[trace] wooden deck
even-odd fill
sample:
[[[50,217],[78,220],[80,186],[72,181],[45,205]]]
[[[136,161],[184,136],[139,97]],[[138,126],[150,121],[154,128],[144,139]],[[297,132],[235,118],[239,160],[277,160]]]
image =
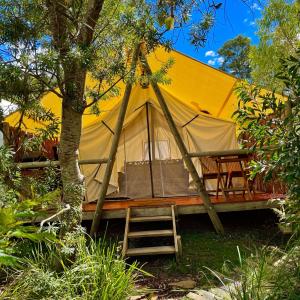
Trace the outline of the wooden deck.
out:
[[[139,208],[136,213],[137,216],[150,216],[154,209],[156,213],[163,215],[164,213],[164,207],[160,207],[165,204],[175,204],[177,208],[177,213],[182,215],[189,214],[197,214],[206,213],[206,212],[202,199],[198,196],[183,196],[179,197],[160,198],[142,199],[118,200],[109,200],[104,203],[102,218],[106,219],[121,218],[126,218],[125,214],[126,208],[134,206]],[[228,202],[220,195],[217,199],[214,195],[211,200],[214,205],[217,212],[223,212],[240,211],[275,208],[276,204],[269,201],[270,199],[279,198],[284,200],[284,195],[280,194],[256,193],[253,200],[246,199],[241,195],[230,196]],[[83,220],[92,220],[96,206],[96,203],[85,203],[83,206]]]

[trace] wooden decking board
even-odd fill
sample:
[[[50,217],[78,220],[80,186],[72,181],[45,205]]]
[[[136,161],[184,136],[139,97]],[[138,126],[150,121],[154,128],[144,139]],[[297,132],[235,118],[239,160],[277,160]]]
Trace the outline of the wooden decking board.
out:
[[[172,201],[176,206],[199,205],[203,205],[202,199],[198,196],[180,196],[182,197],[165,198],[143,199],[116,200],[111,201],[107,201],[104,203],[103,210],[114,210],[125,209],[130,206],[138,207],[158,205],[165,201],[168,202],[172,199]],[[273,198],[284,198],[284,195],[280,194],[256,193],[252,200],[246,199],[241,195],[230,195],[228,202],[220,195],[217,199],[215,196],[211,197],[212,203],[216,205],[221,204],[239,203],[261,201],[267,201]],[[83,206],[83,211],[87,212],[90,211],[95,211],[96,203],[84,203]]]
[[[174,254],[175,252],[175,247],[173,246],[157,246],[155,247],[149,247],[137,248],[127,249],[126,256],[138,256],[164,254]]]
[[[128,238],[134,238],[151,237],[158,237],[173,236],[173,230],[169,229],[165,230],[155,230],[139,231],[129,232],[128,234]]]
[[[132,217],[130,220],[130,222],[157,222],[166,221],[170,221],[172,220],[172,216],[151,216],[147,217],[147,216],[145,217]]]
[[[160,205],[164,202],[172,202],[177,208],[178,215],[195,214],[202,214],[207,212],[200,197],[198,196],[182,196],[180,197],[145,199],[135,199],[123,200],[105,201],[103,209],[103,219],[125,218],[126,216],[125,212],[126,208],[134,206],[134,208],[141,207],[137,210],[135,210],[134,217],[143,216],[147,216],[145,207],[152,206],[148,211],[157,209],[156,214],[165,215],[169,214],[168,208],[160,208],[154,207]],[[246,195],[246,199],[241,195],[230,195],[227,201],[221,196],[218,197],[212,196],[211,200],[214,205],[217,212],[243,211],[250,210],[265,209],[278,207],[279,206],[275,203],[267,201],[275,198],[284,199],[285,195],[281,194],[259,193],[255,193],[253,199],[248,199],[247,194]],[[96,206],[96,203],[85,203],[83,206],[83,220],[90,220],[93,218]]]

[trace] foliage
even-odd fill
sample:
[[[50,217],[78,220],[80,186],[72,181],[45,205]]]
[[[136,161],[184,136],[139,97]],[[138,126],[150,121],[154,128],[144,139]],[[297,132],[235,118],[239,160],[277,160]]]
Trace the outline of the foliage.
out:
[[[15,203],[19,196],[18,190],[21,185],[21,176],[20,172],[12,162],[14,153],[8,148],[2,146],[0,149],[0,191],[1,195],[0,202],[0,206],[9,203]]]
[[[263,172],[267,180],[271,178],[275,174],[283,180],[288,188],[288,193],[282,221],[287,223],[293,230],[296,234],[300,234],[300,156],[298,155],[300,150],[300,103],[299,99],[300,95],[300,51],[298,51],[296,56],[292,56],[286,60],[281,62],[282,66],[280,72],[277,76],[277,79],[282,81],[288,94],[286,98],[282,97],[270,92],[264,92],[259,88],[243,84],[238,88],[239,104],[239,108],[235,113],[236,119],[241,129],[242,134],[246,135],[246,139],[242,142],[252,145],[257,155],[256,160],[252,162],[252,175]]]
[[[133,293],[134,288],[133,284],[137,275],[137,269],[135,264],[128,265],[121,259],[117,255],[115,245],[108,245],[101,241],[94,241],[88,238],[88,246],[85,236],[80,235],[68,238],[76,240],[76,247],[77,251],[76,256],[72,261],[66,261],[61,252],[50,245],[46,249],[41,246],[36,248],[33,252],[33,257],[25,260],[26,266],[23,270],[16,272],[11,275],[13,279],[9,285],[5,287],[0,299],[26,299],[30,300],[39,299],[109,299],[123,300]],[[63,270],[57,271],[57,261],[61,266]]]
[[[33,209],[42,204],[39,201],[25,200],[18,204],[5,206],[6,207],[0,207],[0,266],[6,265],[13,266],[21,263],[23,259],[19,257],[20,253],[19,247],[23,240],[29,240],[35,242],[42,242],[40,241],[52,242],[56,241],[55,236],[51,233],[45,231],[35,226],[29,225],[28,223],[32,218],[38,214]]]
[[[250,53],[251,68],[252,70],[251,75],[255,83],[271,90],[275,89],[276,91],[281,92],[284,87],[283,81],[279,79],[275,76],[279,71],[281,67],[281,59],[287,58],[291,55],[294,55],[300,45],[300,20],[299,16],[300,10],[300,2],[297,0],[293,1],[287,0],[270,0],[265,8],[262,12],[262,19],[258,21],[258,30],[257,34],[259,38],[259,42],[257,46],[252,46]]]
[[[60,190],[51,190],[51,182],[48,177],[39,181],[39,190],[35,188],[31,185],[31,198],[21,200],[24,186],[24,181],[21,176],[20,172],[13,162],[13,152],[4,147],[0,147],[0,189],[1,193],[0,206],[0,266],[5,265],[15,265],[23,260],[18,257],[20,253],[19,245],[21,245],[25,239],[35,242],[42,241],[55,241],[54,235],[47,232],[43,231],[38,227],[28,224],[35,218],[41,215],[41,211],[60,198]]]
[[[250,39],[239,34],[238,36],[224,43],[224,44],[218,51],[218,53],[224,60],[219,68],[222,70],[242,79],[246,79],[250,80],[251,77],[250,72],[251,74],[250,61],[248,57],[250,49]]]
[[[238,88],[239,102],[239,109],[235,114],[245,139],[244,142],[254,148],[257,156],[256,160],[252,162],[252,176],[262,172],[267,180],[272,178],[274,174],[282,179],[288,187],[288,196],[281,210],[277,210],[281,217],[281,221],[290,227],[294,232],[296,245],[291,246],[286,253],[280,253],[276,248],[272,250],[268,249],[241,263],[239,274],[239,285],[234,288],[233,293],[234,299],[297,299],[300,294],[299,280],[300,276],[299,256],[300,208],[300,160],[298,155],[300,147],[300,133],[299,129],[300,119],[300,104],[299,100],[300,92],[300,59],[298,50],[297,55],[281,61],[280,73],[276,75],[285,87],[288,94],[286,98],[280,97],[273,92],[263,92],[260,88],[249,86],[244,84]]]
[[[299,243],[286,250],[281,250],[275,247],[267,247],[257,250],[251,257],[243,258],[239,248],[237,246],[239,262],[238,266],[234,265],[234,273],[237,275],[231,280],[228,276],[210,270],[219,280],[230,295],[231,299],[240,300],[279,300],[283,299],[290,300],[294,300],[299,299],[300,293],[300,263],[299,259],[300,251]],[[228,263],[224,265],[223,272],[232,274],[232,267]]]

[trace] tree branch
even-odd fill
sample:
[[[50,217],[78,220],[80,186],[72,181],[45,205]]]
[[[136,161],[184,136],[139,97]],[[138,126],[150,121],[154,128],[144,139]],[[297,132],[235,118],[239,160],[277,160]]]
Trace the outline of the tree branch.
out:
[[[117,85],[120,81],[124,79],[125,75],[121,77],[113,84],[104,92],[103,92],[99,98],[93,101],[85,106],[85,109],[90,107],[96,103],[102,98]],[[127,75],[129,72],[126,74]]]
[[[92,42],[93,38],[94,30],[96,26],[98,20],[104,3],[104,0],[89,0],[88,5],[88,10],[86,15],[85,20],[79,34],[78,40],[81,44],[85,45],[89,45]]]

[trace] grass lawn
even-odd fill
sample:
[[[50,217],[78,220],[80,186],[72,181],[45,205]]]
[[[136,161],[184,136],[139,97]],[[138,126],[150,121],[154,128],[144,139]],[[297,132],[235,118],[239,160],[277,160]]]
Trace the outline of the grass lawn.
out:
[[[157,281],[167,281],[186,278],[194,278],[202,288],[210,285],[211,279],[216,283],[216,279],[207,268],[215,271],[228,273],[234,273],[234,266],[238,264],[238,255],[237,246],[243,258],[250,255],[260,248],[269,245],[284,246],[287,238],[282,235],[277,226],[277,219],[273,212],[269,210],[266,211],[238,212],[221,214],[220,217],[225,229],[225,236],[217,235],[212,228],[210,221],[206,215],[179,216],[177,228],[182,239],[183,255],[180,261],[176,262],[174,256],[169,256],[141,257],[137,259],[144,270],[154,275]],[[106,231],[106,239],[123,240],[124,221],[110,221],[106,224],[103,224],[102,232]]]

